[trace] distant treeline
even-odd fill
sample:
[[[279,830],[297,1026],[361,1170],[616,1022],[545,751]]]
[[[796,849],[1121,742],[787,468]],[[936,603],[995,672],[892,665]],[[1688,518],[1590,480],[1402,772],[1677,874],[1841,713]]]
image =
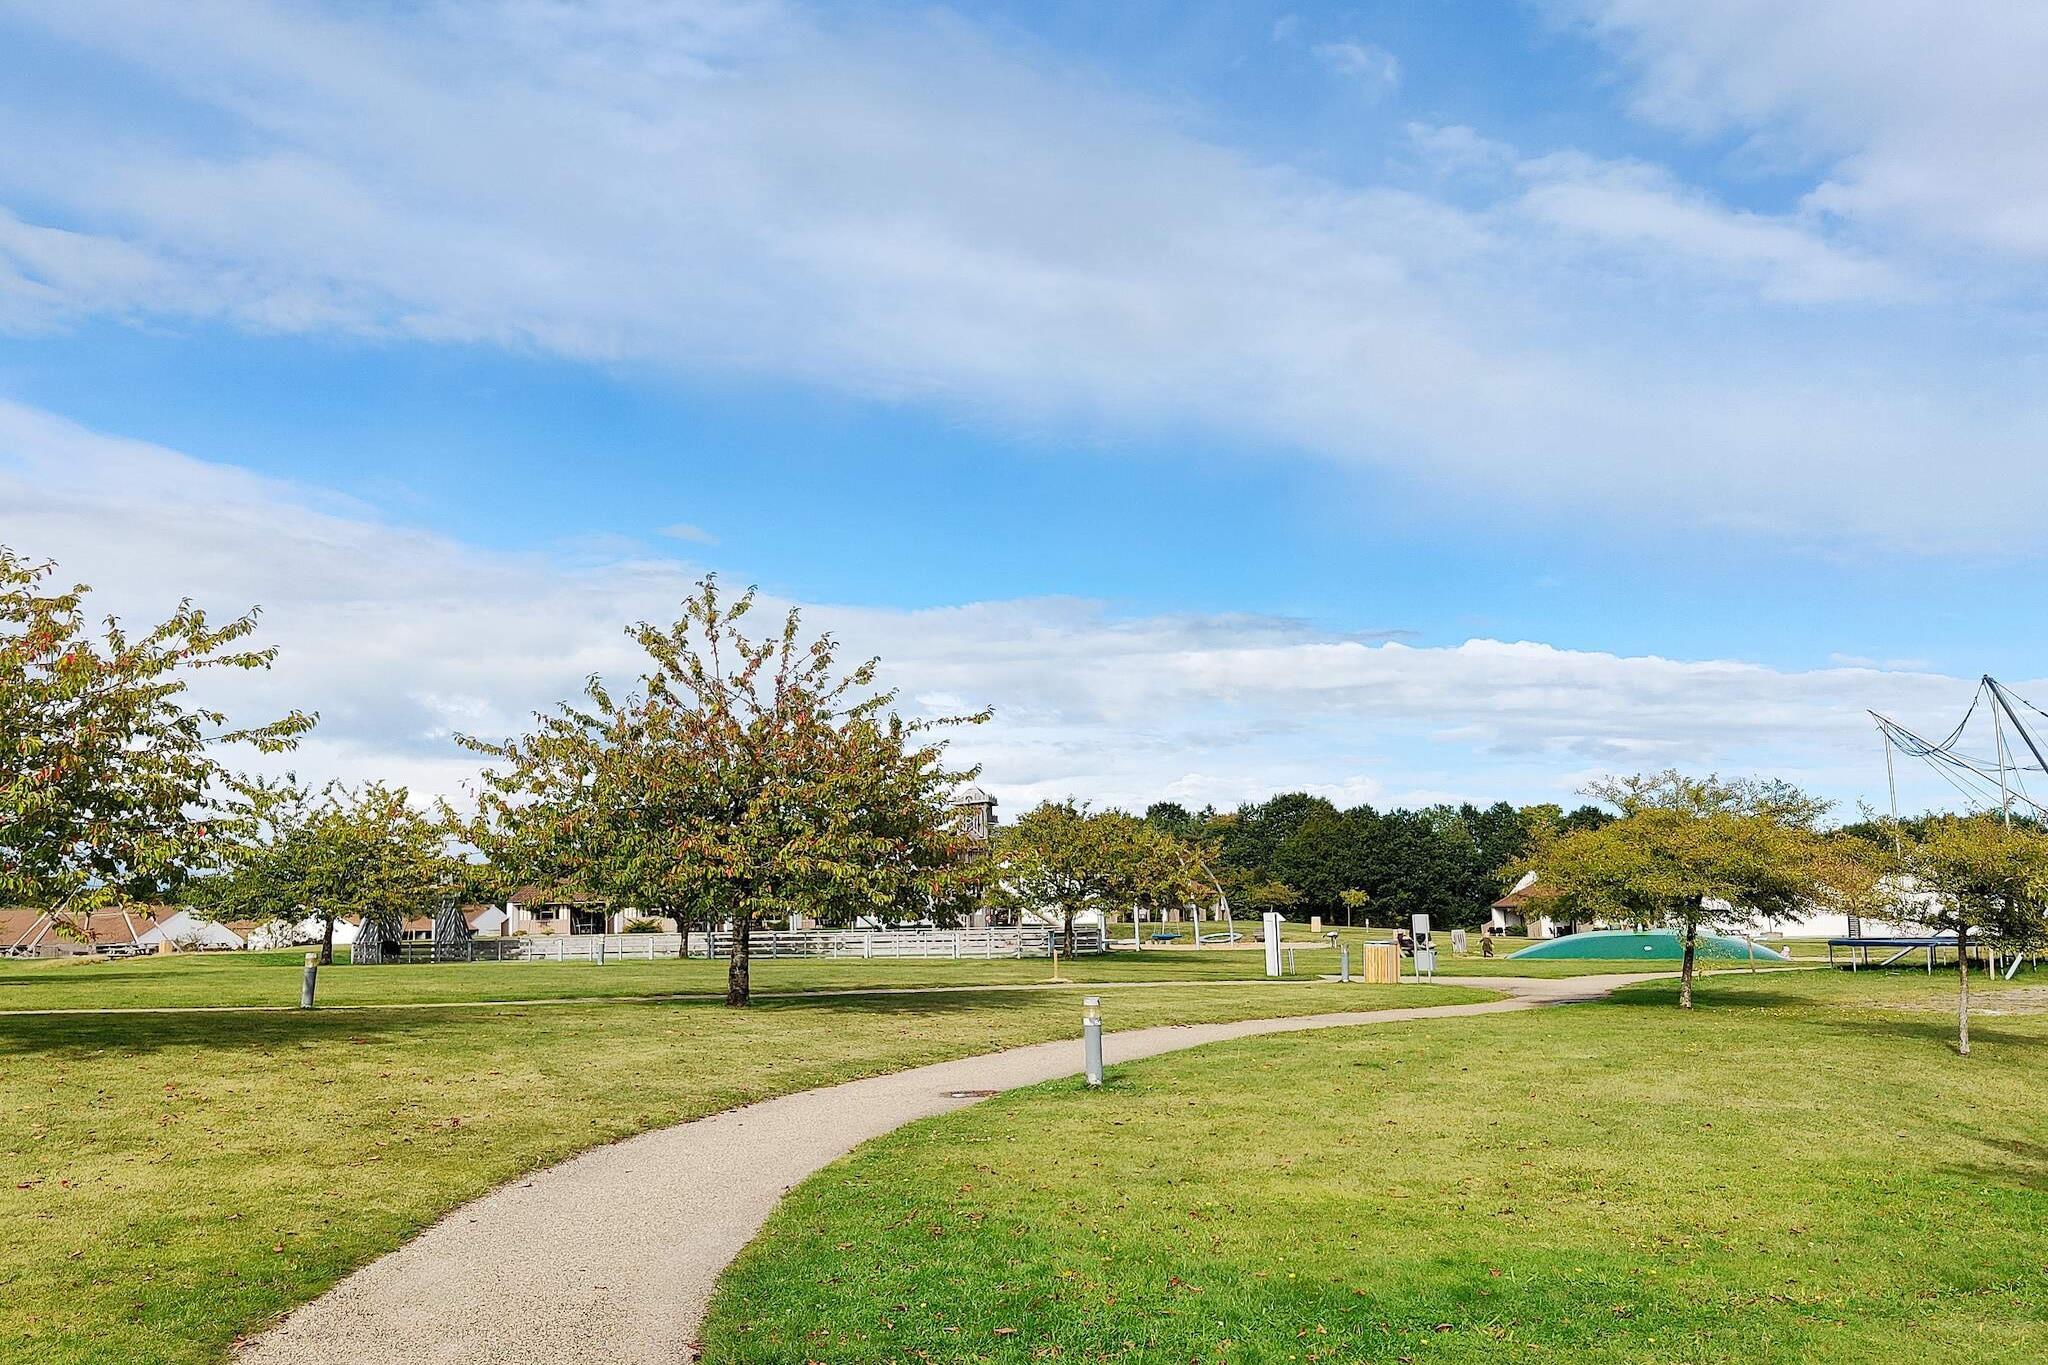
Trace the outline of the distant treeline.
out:
[[[1600,827],[1615,817],[1591,804],[1567,811],[1553,804],[1517,808],[1503,801],[1484,808],[1469,804],[1379,811],[1366,804],[1342,811],[1327,799],[1303,793],[1286,793],[1224,813],[1209,807],[1195,813],[1172,801],[1152,804],[1144,819],[1206,849],[1235,909],[1248,914],[1273,908],[1298,921],[1320,914],[1326,924],[1343,924],[1348,907],[1353,923],[1404,924],[1412,913],[1428,913],[1437,927],[1474,927],[1485,920],[1489,905],[1503,893],[1502,870],[1527,853],[1533,831],[1547,821],[1563,831]],[[1364,903],[1347,906],[1345,892],[1365,892]]]

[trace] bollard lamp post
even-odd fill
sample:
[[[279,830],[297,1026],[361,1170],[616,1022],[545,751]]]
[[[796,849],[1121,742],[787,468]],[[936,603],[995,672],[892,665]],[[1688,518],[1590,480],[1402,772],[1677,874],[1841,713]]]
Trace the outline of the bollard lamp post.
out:
[[[1092,1088],[1101,1086],[1103,1081],[1102,1021],[1100,998],[1095,996],[1084,997],[1083,1031],[1085,1076],[1087,1085]]]
[[[305,953],[301,995],[299,1008],[309,1010],[315,1007],[315,998],[319,958],[320,954],[316,951]]]

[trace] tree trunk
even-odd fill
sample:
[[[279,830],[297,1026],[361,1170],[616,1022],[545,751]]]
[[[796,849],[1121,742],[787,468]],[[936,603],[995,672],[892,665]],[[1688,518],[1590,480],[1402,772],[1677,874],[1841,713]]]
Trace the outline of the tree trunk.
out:
[[[1682,955],[1680,1004],[1682,1009],[1691,1009],[1693,1005],[1692,992],[1697,934],[1697,924],[1689,919],[1685,926]]]
[[[750,961],[750,916],[743,912],[735,915],[728,978],[726,1004],[730,1007],[743,1007],[750,1003],[749,965]]]
[[[1073,917],[1070,912],[1064,919],[1064,950],[1070,961],[1075,955],[1075,934]]]
[[[1967,940],[1967,927],[1958,929],[1958,976],[1959,996],[1958,1019],[1959,1028],[1958,1041],[1959,1054],[1965,1056],[1970,1055],[1969,1020],[1969,982]]]
[[[332,913],[323,915],[323,938],[320,953],[320,965],[333,965],[333,948],[335,917]]]

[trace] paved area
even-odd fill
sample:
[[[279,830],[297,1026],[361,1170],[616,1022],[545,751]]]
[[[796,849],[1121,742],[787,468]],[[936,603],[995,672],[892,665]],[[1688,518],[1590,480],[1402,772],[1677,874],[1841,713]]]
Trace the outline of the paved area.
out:
[[[696,1359],[694,1339],[717,1278],[792,1186],[861,1143],[917,1119],[961,1108],[989,1094],[1077,1073],[1081,1058],[1077,1039],[1011,1049],[795,1094],[649,1133],[590,1152],[491,1193],[349,1278],[243,1348],[243,1365],[671,1365]],[[1228,1039],[1312,1029],[1487,1014],[1595,999],[1652,974],[1554,979],[1461,978],[1449,983],[1503,991],[1509,998],[1489,1002],[1144,1029],[1106,1036],[1106,1058],[1116,1063]]]

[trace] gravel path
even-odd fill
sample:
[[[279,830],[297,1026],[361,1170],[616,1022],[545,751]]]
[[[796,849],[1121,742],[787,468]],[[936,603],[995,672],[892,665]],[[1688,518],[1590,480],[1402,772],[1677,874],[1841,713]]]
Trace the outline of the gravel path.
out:
[[[694,1339],[718,1275],[756,1233],[787,1189],[863,1142],[917,1119],[963,1107],[987,1094],[1074,1074],[1081,1063],[1078,1040],[1064,1040],[952,1061],[794,1094],[645,1134],[585,1154],[486,1195],[346,1280],[243,1348],[241,1365],[635,1365],[694,1361]],[[1333,1027],[1488,1014],[1595,999],[1647,975],[1547,979],[1458,977],[1449,983],[1502,991],[1510,998],[1489,1002],[1142,1029],[1105,1035],[1105,1055],[1111,1064],[1239,1037]]]

